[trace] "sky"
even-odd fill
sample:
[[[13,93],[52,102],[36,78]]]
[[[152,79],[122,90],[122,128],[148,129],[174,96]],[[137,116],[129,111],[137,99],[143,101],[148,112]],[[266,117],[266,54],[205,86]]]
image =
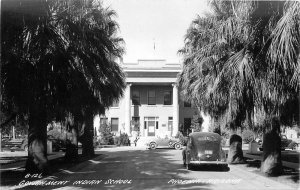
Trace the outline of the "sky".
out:
[[[180,63],[181,57],[177,52],[184,44],[184,36],[192,20],[196,18],[197,15],[203,15],[203,13],[208,11],[207,0],[103,0],[104,7],[108,6],[117,12],[117,16],[115,19],[118,23],[120,27],[119,36],[123,38],[125,42],[125,50],[126,52],[122,59],[126,63],[134,63],[138,61],[138,59],[164,59],[169,63]]]

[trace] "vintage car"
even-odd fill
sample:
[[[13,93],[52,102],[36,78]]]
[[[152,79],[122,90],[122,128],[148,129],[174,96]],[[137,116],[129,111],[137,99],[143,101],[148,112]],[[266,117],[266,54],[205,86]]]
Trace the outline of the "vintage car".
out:
[[[221,143],[221,139],[220,135],[216,133],[206,132],[194,132],[189,135],[186,148],[184,149],[182,153],[184,166],[189,170],[192,166],[207,165],[219,165],[222,169],[227,170],[228,170],[228,165],[226,161],[226,157],[225,153],[222,149]]]
[[[287,138],[286,135],[280,135],[281,141],[281,150],[283,151],[287,149],[296,150],[298,149],[299,145],[300,144],[292,140]],[[259,150],[262,151],[263,151],[263,143],[264,142],[260,141],[259,146]]]
[[[164,148],[176,148],[174,149],[178,150],[182,148],[182,143],[179,138],[171,138],[167,137],[163,138],[159,137],[156,137],[151,139],[146,143],[146,147],[147,145],[149,149],[155,149],[159,147]]]

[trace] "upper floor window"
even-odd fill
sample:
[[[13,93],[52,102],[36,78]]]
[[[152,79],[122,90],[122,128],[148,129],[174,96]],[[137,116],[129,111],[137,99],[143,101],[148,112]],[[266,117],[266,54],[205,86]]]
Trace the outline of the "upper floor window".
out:
[[[164,105],[172,105],[172,92],[170,91],[165,91],[164,94]]]
[[[117,118],[111,118],[111,131],[118,131],[119,121],[119,119]]]
[[[132,104],[135,105],[140,105],[140,92],[136,90],[135,89],[132,93]]]
[[[191,102],[187,101],[184,101],[184,107],[191,107]]]
[[[155,105],[156,103],[156,95],[155,90],[149,90],[148,93],[148,105]]]

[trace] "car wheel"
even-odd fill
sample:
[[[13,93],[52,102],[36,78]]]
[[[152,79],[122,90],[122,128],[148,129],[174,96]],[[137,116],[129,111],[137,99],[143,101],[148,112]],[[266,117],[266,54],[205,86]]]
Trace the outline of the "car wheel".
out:
[[[168,146],[171,148],[173,148],[173,142],[169,142]]]
[[[157,143],[153,142],[149,144],[149,148],[152,149],[156,149],[156,144]]]
[[[180,143],[176,143],[174,146],[176,150],[180,150],[181,148],[181,144]]]
[[[186,160],[184,154],[183,157],[183,166],[186,167]]]
[[[292,150],[297,150],[299,145],[296,143],[292,145]]]
[[[221,165],[221,170],[224,172],[230,171],[230,167],[229,169],[228,165],[223,165],[222,167]]]
[[[191,170],[192,168],[191,164],[186,163],[186,168],[187,170]]]

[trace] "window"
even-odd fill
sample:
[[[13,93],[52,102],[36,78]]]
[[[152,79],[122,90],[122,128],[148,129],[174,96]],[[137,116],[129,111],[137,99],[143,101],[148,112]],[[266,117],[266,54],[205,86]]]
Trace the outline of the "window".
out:
[[[111,131],[118,131],[119,119],[117,118],[111,118]]]
[[[173,125],[173,117],[168,117],[168,131],[172,131]]]
[[[136,90],[135,89],[132,93],[132,104],[135,105],[140,105],[140,92]]]
[[[172,105],[172,92],[170,91],[165,91],[164,94],[164,105]]]
[[[185,101],[184,102],[184,107],[191,107],[191,102]]]
[[[100,118],[100,126],[103,125],[107,125],[108,123],[107,119],[108,120],[107,118]]]
[[[155,105],[156,103],[156,97],[155,90],[149,90],[148,93],[148,105]]]
[[[108,125],[108,119],[106,118],[100,118],[100,125],[99,132],[101,132],[105,131]]]
[[[133,128],[133,131],[139,131],[140,125],[140,117],[132,117],[132,122],[131,120],[132,123],[131,124]]]
[[[112,105],[112,107],[119,107],[119,102],[118,101],[114,101]]]

